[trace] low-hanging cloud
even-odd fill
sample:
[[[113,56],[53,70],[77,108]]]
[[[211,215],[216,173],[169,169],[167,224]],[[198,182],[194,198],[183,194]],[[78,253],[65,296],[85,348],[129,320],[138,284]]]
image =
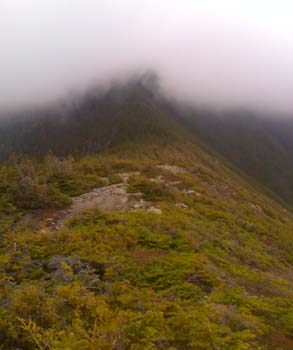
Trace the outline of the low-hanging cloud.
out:
[[[148,69],[156,70],[160,76],[163,87],[177,97],[199,104],[226,107],[260,108],[292,114],[293,68],[293,24],[292,19],[293,1],[261,0],[98,0],[0,0],[0,110],[19,108],[46,103],[67,95],[71,91],[81,91],[94,84]]]

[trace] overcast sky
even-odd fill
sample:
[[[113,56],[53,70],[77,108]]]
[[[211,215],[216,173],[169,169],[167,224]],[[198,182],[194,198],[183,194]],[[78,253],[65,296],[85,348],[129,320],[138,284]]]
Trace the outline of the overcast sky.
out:
[[[218,106],[244,106],[248,108],[264,108],[282,112],[293,112],[293,0],[0,0],[0,110],[42,103],[64,96],[73,91],[81,91],[91,84],[126,75],[135,71],[151,68],[159,73],[164,87],[177,96],[202,104],[210,104]]]

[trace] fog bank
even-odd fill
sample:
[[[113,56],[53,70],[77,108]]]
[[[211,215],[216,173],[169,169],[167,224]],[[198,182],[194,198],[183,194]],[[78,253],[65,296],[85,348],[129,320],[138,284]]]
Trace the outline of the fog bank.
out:
[[[201,105],[229,107],[259,108],[282,113],[293,113],[292,95],[293,87],[293,5],[292,1],[236,0],[138,0],[52,0],[48,1],[30,0],[1,0],[0,8],[0,110],[25,108],[46,103],[88,88],[92,84],[103,83],[113,79],[126,77],[132,73],[151,69],[159,73],[163,88],[176,97]]]

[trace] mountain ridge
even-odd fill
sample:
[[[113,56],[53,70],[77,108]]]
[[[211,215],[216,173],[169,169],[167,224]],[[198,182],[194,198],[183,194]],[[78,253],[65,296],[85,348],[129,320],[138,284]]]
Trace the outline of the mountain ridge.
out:
[[[165,97],[159,88],[156,76],[148,75],[143,77],[139,77],[123,84],[114,85],[102,92],[93,90],[83,98],[77,98],[70,101],[61,108],[35,113],[28,114],[25,118],[16,118],[0,123],[0,158],[7,159],[11,153],[30,156],[43,157],[49,152],[58,156],[81,155],[97,152],[113,147],[141,140],[148,142],[171,143],[177,140],[188,140],[192,143],[196,143],[210,152],[217,154],[244,174],[258,183],[290,206],[293,204],[293,145],[290,138],[293,122],[280,120],[270,120],[239,111],[222,114],[185,107]]]
[[[292,322],[290,315],[292,304],[292,214],[229,168],[217,157],[188,140],[165,142],[147,138],[124,143],[94,154],[60,157],[49,154],[42,160],[16,156],[0,166],[0,260],[2,264],[0,272],[0,341],[3,349],[20,348],[27,350],[77,348],[92,350],[99,348],[113,349],[113,343],[123,350],[148,349],[212,350],[216,348],[231,350],[245,349],[286,350],[292,347]]]
[[[117,88],[99,97],[92,97],[70,107],[70,111],[25,120],[14,131],[15,141],[21,151],[0,164],[0,348],[4,350],[16,349],[33,350],[95,349],[116,350],[158,349],[163,350],[240,350],[289,350],[292,346],[292,244],[293,220],[292,213],[237,168],[199,135],[192,119],[175,104],[139,84],[128,90]]]

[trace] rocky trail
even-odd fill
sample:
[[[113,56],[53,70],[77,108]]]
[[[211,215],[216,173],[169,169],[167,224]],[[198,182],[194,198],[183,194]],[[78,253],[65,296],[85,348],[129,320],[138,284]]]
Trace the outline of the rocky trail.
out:
[[[95,188],[89,192],[80,195],[72,198],[72,202],[71,206],[63,210],[56,211],[52,213],[45,218],[43,220],[48,228],[53,229],[58,229],[63,225],[66,220],[87,210],[94,209],[100,209],[104,211],[129,210],[134,209],[146,209],[148,205],[141,197],[141,194],[129,194],[126,189],[129,177],[138,174],[133,172],[134,173],[124,173],[119,175],[123,182],[116,184],[112,184],[97,188]]]
[[[88,192],[72,198],[72,204],[67,208],[60,210],[44,210],[36,211],[33,215],[33,219],[41,223],[47,228],[54,230],[60,229],[67,220],[87,210],[94,209],[99,209],[105,211],[145,210],[157,214],[161,214],[161,210],[155,207],[151,201],[143,200],[143,193],[127,193],[127,187],[129,178],[141,174],[138,172],[130,172],[117,174],[121,179],[121,183],[113,184],[109,184],[102,187],[95,188]],[[175,174],[184,172],[184,169],[177,166],[163,165],[157,167],[161,169]],[[159,176],[155,179],[149,179],[152,181],[164,182],[161,176]]]

